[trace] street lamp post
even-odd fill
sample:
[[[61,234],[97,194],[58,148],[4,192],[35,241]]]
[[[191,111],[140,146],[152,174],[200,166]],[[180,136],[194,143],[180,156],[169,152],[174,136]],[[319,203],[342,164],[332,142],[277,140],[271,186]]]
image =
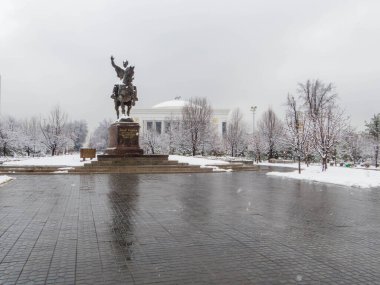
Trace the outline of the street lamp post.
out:
[[[253,135],[255,131],[255,113],[257,109],[257,106],[251,106],[250,111],[252,112],[253,116],[253,126],[252,131],[253,129]]]

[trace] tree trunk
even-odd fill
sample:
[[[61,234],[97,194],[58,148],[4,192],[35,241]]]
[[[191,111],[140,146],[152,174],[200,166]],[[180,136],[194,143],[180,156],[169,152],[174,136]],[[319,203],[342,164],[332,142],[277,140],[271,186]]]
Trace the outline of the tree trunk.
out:
[[[306,154],[304,154],[304,160],[307,167],[309,166],[308,163],[308,155]]]
[[[375,166],[376,168],[380,165],[378,165],[378,160],[379,148],[377,145],[375,148]]]
[[[322,160],[322,171],[326,171],[327,169],[327,157],[323,157]]]
[[[298,169],[300,175],[301,173],[301,158],[299,154],[298,156]]]

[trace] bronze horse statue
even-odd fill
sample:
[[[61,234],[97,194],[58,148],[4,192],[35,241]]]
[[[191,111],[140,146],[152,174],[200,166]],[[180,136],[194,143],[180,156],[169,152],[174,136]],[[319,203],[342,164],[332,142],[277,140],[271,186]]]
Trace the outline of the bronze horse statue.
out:
[[[111,97],[114,101],[115,110],[116,110],[117,117],[119,120],[119,107],[121,107],[122,114],[125,115],[125,106],[127,106],[127,116],[129,116],[131,108],[135,105],[135,101],[138,101],[137,94],[137,88],[131,83],[134,79],[134,66],[128,66],[128,61],[123,61],[123,65],[124,69],[120,67],[115,64],[113,56],[111,56],[111,63],[117,73],[117,77],[122,80],[122,83],[114,85],[113,92]]]
[[[119,107],[121,107],[121,111],[124,116],[125,114],[125,106],[127,106],[127,117],[128,115],[129,117],[131,108],[135,105],[135,101],[137,101],[137,90],[136,86],[131,85],[127,86],[123,84],[115,84],[113,89],[113,93],[111,96],[112,99],[114,99],[114,105],[118,120],[119,118]]]

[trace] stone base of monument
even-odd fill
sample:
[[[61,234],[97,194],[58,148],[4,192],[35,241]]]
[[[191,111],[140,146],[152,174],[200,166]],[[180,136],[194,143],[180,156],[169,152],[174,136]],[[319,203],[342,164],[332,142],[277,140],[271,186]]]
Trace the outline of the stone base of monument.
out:
[[[78,167],[68,170],[68,173],[78,174],[85,173],[133,173],[137,174],[150,173],[195,173],[212,172],[213,168],[202,168],[199,166],[193,165],[189,165],[186,163],[179,163],[178,161],[168,160],[168,155],[127,155],[123,156],[109,155],[99,155],[97,161],[92,161],[86,164],[82,167]]]
[[[134,122],[130,118],[113,123],[109,129],[109,144],[104,154],[97,156],[97,161],[92,161],[82,167],[76,167],[68,172],[71,173],[183,173],[206,172],[212,172],[212,168],[202,168],[199,166],[189,165],[186,163],[180,163],[177,161],[168,160],[168,155],[144,155],[142,150],[139,145],[139,132],[140,128],[139,124]]]
[[[131,121],[121,121],[113,123],[109,128],[109,143],[107,148],[103,157],[110,155],[115,157],[122,156],[126,156],[143,155],[143,150],[139,146],[139,132],[140,128],[139,124],[134,122],[129,119]],[[99,161],[99,154],[98,159]]]

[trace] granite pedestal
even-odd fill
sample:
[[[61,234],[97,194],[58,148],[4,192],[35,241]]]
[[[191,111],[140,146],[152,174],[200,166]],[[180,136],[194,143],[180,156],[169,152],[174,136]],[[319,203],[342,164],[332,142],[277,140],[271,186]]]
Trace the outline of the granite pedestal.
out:
[[[143,155],[143,151],[139,145],[139,132],[140,128],[139,124],[134,122],[128,121],[120,121],[112,124],[109,128],[109,143],[108,147],[105,152],[105,155],[120,156],[136,156]]]

